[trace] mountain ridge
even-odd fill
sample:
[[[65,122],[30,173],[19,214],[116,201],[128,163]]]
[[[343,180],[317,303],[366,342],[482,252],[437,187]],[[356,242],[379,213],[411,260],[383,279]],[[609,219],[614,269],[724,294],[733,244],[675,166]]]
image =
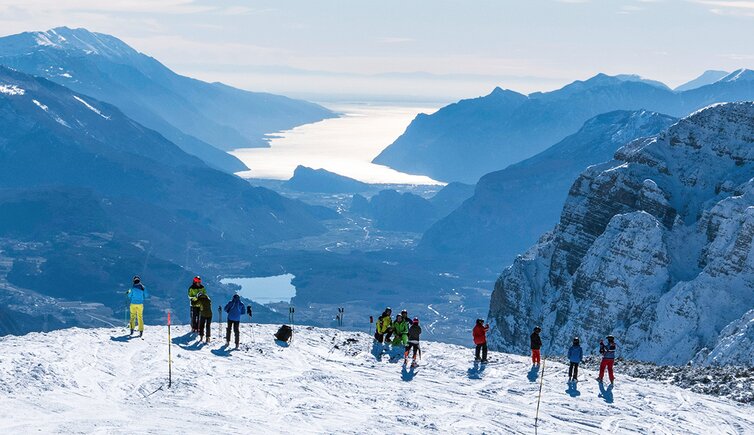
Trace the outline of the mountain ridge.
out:
[[[269,146],[263,138],[265,134],[334,116],[332,112],[315,104],[266,93],[256,93],[233,88],[226,85],[209,83],[176,74],[154,58],[138,52],[116,37],[86,30],[61,27],[44,32],[27,32],[0,38],[0,64],[31,74],[43,77],[82,93],[113,104],[130,117],[148,127],[158,131],[189,153],[200,156],[211,165],[230,173],[244,170],[245,166],[236,158],[224,152],[235,148]]]
[[[463,100],[446,106],[431,115],[418,115],[401,136],[379,154],[373,161],[407,173],[427,175],[437,180],[473,183],[484,174],[499,170],[532,156],[576,131],[588,119],[599,114],[617,110],[648,110],[675,116],[684,116],[712,103],[754,99],[754,75],[739,69],[735,74],[702,87],[681,92],[644,80],[598,74],[584,81],[578,80],[554,91],[528,94],[506,93],[506,99],[501,98],[502,92],[496,90],[483,97]]]
[[[425,231],[419,246],[422,251],[444,256],[462,257],[474,262],[483,261],[493,267],[507,264],[537,240],[541,234],[555,225],[573,180],[588,166],[610,159],[618,148],[633,139],[656,134],[674,122],[675,118],[649,111],[616,111],[598,115],[586,121],[578,131],[534,156],[501,170],[484,175],[476,185],[474,195],[462,205]]]

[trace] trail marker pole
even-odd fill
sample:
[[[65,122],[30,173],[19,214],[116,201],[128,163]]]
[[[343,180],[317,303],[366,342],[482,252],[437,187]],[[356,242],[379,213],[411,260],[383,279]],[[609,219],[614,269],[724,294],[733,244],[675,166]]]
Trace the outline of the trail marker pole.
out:
[[[168,349],[169,377],[169,381],[168,388],[170,388],[172,384],[172,367],[171,336],[171,314],[168,310],[167,318],[168,334]]]
[[[535,419],[535,435],[538,433],[538,417],[540,406],[544,376],[545,368],[546,358],[542,358],[542,371],[540,379],[539,393],[538,397],[537,404]]]

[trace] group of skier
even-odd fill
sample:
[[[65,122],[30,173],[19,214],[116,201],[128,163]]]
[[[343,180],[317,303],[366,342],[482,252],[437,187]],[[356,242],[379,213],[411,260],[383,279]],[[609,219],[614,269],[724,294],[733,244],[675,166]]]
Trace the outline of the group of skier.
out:
[[[399,314],[395,316],[395,320],[392,319],[392,309],[388,306],[377,319],[376,330],[374,337],[375,341],[382,344],[388,343],[394,346],[402,346],[404,349],[404,363],[408,363],[409,354],[412,353],[412,367],[417,364],[417,356],[421,359],[420,338],[422,330],[419,324],[419,318],[415,316],[412,320],[405,309]]]
[[[405,309],[393,319],[391,307],[387,307],[377,319],[374,338],[377,343],[404,347],[404,362],[408,362],[409,354],[412,353],[412,365],[416,365],[417,356],[421,359],[420,336],[422,332],[418,316],[411,319]],[[199,333],[199,340],[209,343],[211,334],[212,304],[200,276],[195,276],[188,290],[191,318],[191,333]],[[129,327],[132,336],[138,323],[139,338],[143,335],[144,327],[143,319],[144,301],[150,296],[139,276],[133,276],[132,286],[127,292],[130,316]],[[227,321],[225,347],[230,346],[231,332],[234,336],[235,348],[238,349],[240,340],[240,321],[243,314],[252,315],[250,306],[246,307],[236,293],[223,309],[227,314]],[[602,383],[606,370],[611,384],[615,381],[613,367],[617,348],[614,336],[608,334],[606,343],[600,339],[600,352],[602,359],[597,380]],[[489,330],[489,325],[484,323],[484,319],[477,319],[472,331],[473,340],[475,347],[475,362],[487,363],[487,344],[486,335]],[[583,360],[583,352],[578,337],[574,337],[573,342],[567,353],[569,361],[568,382],[577,382],[579,365]],[[538,367],[541,363],[541,355],[542,341],[540,336],[541,328],[537,325],[530,336],[531,359],[533,367]]]
[[[605,372],[607,371],[610,382],[612,385],[615,379],[613,369],[617,347],[614,336],[609,334],[606,338],[608,343],[601,339],[599,343],[600,346],[599,351],[602,356],[597,381],[602,384]],[[569,383],[578,381],[578,376],[579,364],[583,362],[583,351],[578,337],[574,337],[572,344],[568,350],[567,355],[569,361],[568,378]],[[533,366],[539,366],[541,362],[541,357],[540,352],[542,345],[542,341],[540,336],[541,328],[536,325],[530,337],[530,343],[532,363]]]
[[[203,284],[200,276],[195,276],[188,290],[188,296],[190,303],[191,333],[199,334],[199,340],[209,344],[211,336],[212,312],[212,303]],[[139,276],[134,276],[131,289],[126,292],[129,302],[130,319],[129,324],[131,336],[133,335],[136,323],[138,323],[139,337],[142,337],[144,329],[143,314],[145,300],[149,295]],[[225,341],[226,348],[230,345],[231,333],[234,335],[235,349],[238,349],[240,342],[240,324],[241,316],[245,313],[251,317],[252,313],[251,306],[246,307],[236,293],[229,302],[225,305],[224,310],[227,314],[227,323]]]

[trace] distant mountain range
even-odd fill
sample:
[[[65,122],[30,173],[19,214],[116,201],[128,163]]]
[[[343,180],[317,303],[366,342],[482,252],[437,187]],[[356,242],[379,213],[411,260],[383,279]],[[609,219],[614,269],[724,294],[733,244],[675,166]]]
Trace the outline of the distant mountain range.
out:
[[[730,74],[728,71],[715,70],[706,71],[698,77],[675,88],[674,90],[680,92],[698,88],[704,86],[714,83]]]
[[[616,111],[596,116],[585,123],[578,131],[533,157],[482,177],[477,185],[473,196],[450,214],[433,225],[425,232],[420,244],[420,250],[439,256],[453,256],[475,262],[483,262],[493,267],[508,264],[520,253],[536,242],[541,234],[551,229],[556,224],[571,185],[580,173],[589,166],[611,159],[616,150],[631,140],[659,133],[675,121],[674,117],[643,111]]]
[[[245,166],[233,156],[221,151],[247,147],[264,147],[269,145],[263,138],[266,134],[335,116],[332,112],[318,105],[277,95],[244,91],[218,83],[208,83],[176,74],[158,61],[135,50],[116,37],[86,30],[61,27],[44,32],[28,32],[0,38],[0,64],[30,74],[46,78],[78,92],[115,105],[128,116],[145,126],[156,130],[187,152],[197,156],[213,167],[229,172],[245,170]]]
[[[251,186],[240,178],[210,168],[198,158],[187,154],[160,134],[133,121],[114,106],[43,79],[0,66],[0,248],[0,287],[6,288],[0,299],[33,320],[49,314],[59,323],[74,325],[83,320],[64,310],[48,313],[53,303],[39,298],[52,298],[56,301],[100,302],[113,311],[120,310],[121,299],[113,290],[128,284],[131,275],[145,273],[156,288],[155,308],[175,306],[182,310],[184,304],[170,305],[174,299],[186,297],[180,289],[190,277],[190,267],[204,267],[225,256],[238,258],[267,243],[324,232],[318,208],[283,197],[270,190]],[[112,319],[111,311],[95,315],[95,319]],[[32,308],[42,303],[46,306],[44,313]],[[147,320],[162,315],[156,308]],[[86,311],[86,303],[75,309]]]
[[[631,142],[617,151],[614,160],[587,168],[572,185],[557,225],[501,274],[495,286],[490,305],[491,340],[496,348],[519,352],[527,352],[532,325],[541,325],[545,353],[563,354],[574,335],[591,348],[608,333],[616,337],[622,357],[668,364],[684,364],[690,361],[715,364],[751,364],[751,353],[744,350],[751,344],[754,331],[751,321],[754,303],[754,102],[719,104],[697,112],[677,122],[658,135]]]
[[[353,195],[350,211],[357,214],[373,219],[376,228],[391,231],[423,232],[438,220],[442,218],[456,208],[473,194],[473,186],[457,183],[450,183],[428,199],[412,193],[400,193],[392,189],[385,189],[368,199],[359,194]]]
[[[487,96],[451,104],[431,115],[419,114],[400,137],[374,159],[374,163],[382,164],[407,173],[426,175],[438,180],[474,183],[484,174],[499,170],[532,156],[576,131],[587,120],[599,114],[617,110],[649,110],[673,116],[683,116],[712,103],[754,99],[754,72],[749,70],[737,70],[710,84],[680,92],[671,90],[658,82],[648,81],[631,75],[611,76],[599,74],[585,81],[576,81],[556,91],[526,95],[498,88]]]

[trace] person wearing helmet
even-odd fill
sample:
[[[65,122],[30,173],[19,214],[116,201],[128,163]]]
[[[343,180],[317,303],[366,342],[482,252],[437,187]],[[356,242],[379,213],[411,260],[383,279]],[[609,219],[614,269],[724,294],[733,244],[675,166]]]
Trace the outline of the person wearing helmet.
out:
[[[409,326],[412,324],[412,321],[410,317],[409,317],[406,309],[404,309],[401,311],[401,315],[404,320],[405,321],[406,321]]]
[[[408,331],[409,327],[408,322],[405,321],[399,313],[393,323],[393,332],[396,334],[392,342],[392,346],[406,346],[408,342]]]
[[[207,294],[205,287],[202,284],[202,280],[200,276],[195,276],[190,287],[188,289],[188,295],[190,302],[191,326],[193,334],[199,332],[200,313],[201,309],[197,299],[200,294]]]
[[[540,365],[541,359],[540,351],[542,346],[542,342],[540,336],[541,328],[537,325],[530,337],[530,344],[532,360],[533,365],[538,366]]]
[[[149,295],[139,276],[134,276],[132,280],[132,288],[127,291],[127,296],[130,303],[129,312],[130,310],[130,320],[129,324],[130,328],[130,334],[133,335],[135,326],[135,321],[138,321],[139,337],[143,336],[144,327],[143,316],[144,301]]]
[[[205,340],[205,331],[206,333],[206,343],[210,342],[212,315],[212,305],[210,300],[206,293],[200,293],[197,297],[197,302],[199,305],[200,316],[198,328],[200,342]]]
[[[392,325],[392,320],[391,318],[392,312],[390,307],[387,307],[379,317],[377,321],[375,334],[374,339],[380,343],[389,342],[393,332]]]
[[[615,341],[614,336],[608,334],[607,339],[607,344],[605,344],[603,340],[600,340],[600,353],[603,357],[600,366],[599,377],[597,378],[598,382],[602,383],[605,369],[607,369],[611,385],[614,381],[613,367],[617,348]]]
[[[408,340],[407,344],[405,348],[404,359],[404,365],[408,360],[409,351],[413,349],[412,363],[412,367],[417,365],[416,361],[417,353],[421,356],[421,351],[419,345],[420,339],[420,335],[422,331],[419,325],[419,321],[418,317],[414,317],[408,330],[407,338]]]
[[[484,319],[476,319],[476,323],[472,331],[473,338],[475,346],[475,362],[487,363],[487,356],[488,348],[486,338],[486,334],[489,329],[489,325],[484,323]]]
[[[578,368],[583,358],[583,351],[580,345],[578,337],[574,337],[572,346],[569,348],[568,353],[569,362],[570,362],[568,375],[569,377],[569,382],[578,382]]]

